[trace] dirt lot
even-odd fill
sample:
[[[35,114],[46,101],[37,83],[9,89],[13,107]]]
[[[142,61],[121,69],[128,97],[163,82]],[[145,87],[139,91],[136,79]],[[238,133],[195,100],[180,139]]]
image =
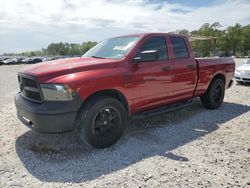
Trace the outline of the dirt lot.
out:
[[[0,187],[78,187],[82,186],[89,187],[250,187],[250,85],[240,85],[234,84],[232,88],[226,91],[225,101],[221,108],[212,111],[204,109],[198,100],[191,106],[184,109],[153,118],[149,120],[137,121],[130,121],[128,130],[121,140],[111,148],[103,150],[96,150],[87,148],[81,144],[75,133],[67,133],[55,135],[49,135],[32,132],[17,120],[13,99],[18,90],[16,73],[22,66],[16,65],[14,66],[0,66],[0,115],[1,119],[0,126]],[[237,60],[237,65],[241,64],[244,60]]]

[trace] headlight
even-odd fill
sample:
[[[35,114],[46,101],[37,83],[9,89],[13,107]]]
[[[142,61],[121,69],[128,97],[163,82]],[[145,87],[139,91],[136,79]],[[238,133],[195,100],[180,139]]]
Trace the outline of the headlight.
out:
[[[236,74],[240,74],[242,72],[240,70],[236,69],[235,72]]]
[[[62,84],[41,84],[41,87],[44,98],[44,100],[49,101],[66,101],[73,100],[76,96],[76,95],[75,91],[70,88],[69,86]]]

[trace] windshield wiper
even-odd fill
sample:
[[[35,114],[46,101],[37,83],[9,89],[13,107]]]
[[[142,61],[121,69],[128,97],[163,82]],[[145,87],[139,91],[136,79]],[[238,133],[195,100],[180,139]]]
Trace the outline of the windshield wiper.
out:
[[[106,59],[104,57],[92,56],[90,57],[101,59]]]

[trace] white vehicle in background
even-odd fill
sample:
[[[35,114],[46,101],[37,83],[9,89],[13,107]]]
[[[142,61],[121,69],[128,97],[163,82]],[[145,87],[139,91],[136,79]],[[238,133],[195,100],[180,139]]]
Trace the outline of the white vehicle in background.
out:
[[[8,59],[7,59],[3,61],[2,61],[4,65],[7,65],[18,64],[18,62],[17,58],[10,58]]]
[[[236,82],[240,83],[244,83],[246,82],[250,83],[250,60],[246,60],[244,64],[236,68],[235,73],[235,78]]]

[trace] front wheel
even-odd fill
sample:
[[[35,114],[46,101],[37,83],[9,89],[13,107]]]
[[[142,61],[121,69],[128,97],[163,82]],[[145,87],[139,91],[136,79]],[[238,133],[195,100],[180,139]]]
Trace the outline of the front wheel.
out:
[[[215,109],[219,107],[222,103],[224,98],[225,90],[225,84],[223,80],[221,79],[215,79],[217,80],[213,80],[206,92],[201,98],[201,101],[204,107],[210,109]]]
[[[117,141],[118,141],[125,129],[126,125],[127,117],[126,112],[123,106],[117,99],[105,96],[101,96],[95,98],[89,99],[83,107],[79,112],[76,121],[76,126],[78,134],[81,140],[93,147],[99,149],[108,147],[112,145]]]

